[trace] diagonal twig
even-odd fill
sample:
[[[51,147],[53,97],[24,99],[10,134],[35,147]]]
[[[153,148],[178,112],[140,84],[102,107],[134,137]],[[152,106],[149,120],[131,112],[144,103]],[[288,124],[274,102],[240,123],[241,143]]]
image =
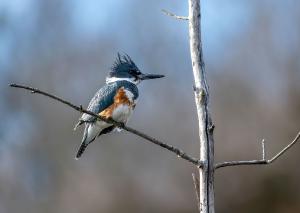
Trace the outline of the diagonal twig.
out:
[[[63,99],[49,93],[39,90],[39,89],[27,86],[15,84],[10,84],[10,86],[15,88],[19,88],[31,91],[31,93],[33,93],[40,94],[55,100],[64,104],[82,113],[85,113],[93,116],[100,120],[101,120],[114,125],[120,128],[132,133],[145,139],[148,141],[157,145],[174,153],[180,158],[192,163],[198,167],[202,167],[202,162],[199,160],[190,156],[184,152],[177,148],[171,145],[162,142],[158,140],[153,137],[149,136],[144,133],[127,126],[122,123],[114,121],[113,119],[107,119],[97,114],[92,112],[85,109],[81,106],[77,106]]]
[[[194,185],[196,195],[197,203],[199,211],[200,211],[201,207],[200,201],[199,188],[199,181],[195,174],[193,173],[192,172],[192,177]]]
[[[179,16],[164,9],[160,10],[166,15],[174,18],[180,20],[189,20],[189,18],[185,16]]]
[[[286,146],[280,151],[271,158],[272,159],[266,160],[265,157],[265,146],[264,139],[262,143],[263,154],[263,158],[260,160],[238,161],[233,161],[218,163],[215,165],[215,169],[218,169],[224,167],[232,166],[249,165],[264,165],[273,163],[276,160],[281,156],[289,149],[299,141],[300,135],[300,130],[298,133],[291,143],[290,143]]]

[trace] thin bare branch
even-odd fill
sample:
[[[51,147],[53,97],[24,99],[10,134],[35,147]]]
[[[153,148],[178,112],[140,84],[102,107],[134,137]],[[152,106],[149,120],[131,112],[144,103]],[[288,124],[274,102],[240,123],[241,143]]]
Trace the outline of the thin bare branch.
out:
[[[300,130],[297,135],[292,142],[285,147],[273,157],[269,160],[268,159],[268,163],[272,163],[273,162],[277,159],[282,155],[295,144],[296,144],[298,140],[300,137]]]
[[[215,169],[219,169],[219,168],[231,166],[246,165],[261,165],[269,163],[266,161],[268,160],[250,160],[248,161],[233,161],[218,163],[215,165]]]
[[[215,169],[218,169],[224,167],[232,166],[249,165],[264,165],[273,163],[276,160],[281,156],[289,149],[299,141],[300,135],[300,130],[292,142],[285,147],[279,152],[275,155],[269,160],[266,160],[265,157],[265,150],[264,139],[262,143],[263,153],[263,158],[262,160],[258,160],[240,161],[235,161],[225,162],[219,163],[215,165]]]
[[[200,200],[199,189],[199,181],[195,174],[193,172],[192,175],[194,185],[195,191],[197,202],[198,208],[200,212],[201,210]]]
[[[199,160],[189,156],[189,155],[177,148],[168,144],[162,142],[158,140],[153,137],[149,136],[144,133],[127,126],[122,123],[117,122],[111,119],[107,119],[97,114],[92,112],[85,109],[81,106],[77,106],[68,101],[65,100],[56,96],[40,90],[39,89],[27,86],[15,84],[10,84],[10,86],[15,88],[19,88],[31,91],[34,95],[34,93],[43,95],[62,103],[82,113],[85,113],[93,116],[100,120],[110,123],[118,127],[147,140],[148,141],[155,144],[176,154],[178,157],[190,162],[198,167],[202,167],[203,163]]]
[[[189,20],[189,18],[184,16],[179,16],[164,9],[162,9],[162,12],[166,15],[174,18],[180,20]]]
[[[262,142],[262,160],[265,160],[266,159],[265,146],[265,139],[263,139]]]

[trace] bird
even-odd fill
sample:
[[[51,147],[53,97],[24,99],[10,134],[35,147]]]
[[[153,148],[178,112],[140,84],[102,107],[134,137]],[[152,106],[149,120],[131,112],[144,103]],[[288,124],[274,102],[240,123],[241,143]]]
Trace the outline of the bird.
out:
[[[161,78],[165,75],[153,74],[143,74],[130,57],[130,55],[117,53],[117,57],[109,71],[105,85],[97,91],[89,103],[87,110],[97,114],[107,119],[111,119],[125,125],[132,113],[136,105],[139,95],[139,91],[137,85],[144,80]],[[80,126],[84,124],[85,126],[81,143],[77,152],[75,159],[79,159],[86,149],[88,145],[92,143],[97,137],[111,132],[117,127],[112,124],[98,119],[96,117],[86,113],[83,113],[78,122],[74,127],[74,131]]]

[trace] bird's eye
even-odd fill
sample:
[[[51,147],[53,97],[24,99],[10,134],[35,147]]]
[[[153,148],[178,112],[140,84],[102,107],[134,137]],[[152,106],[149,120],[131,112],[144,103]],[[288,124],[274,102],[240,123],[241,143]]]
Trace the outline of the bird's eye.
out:
[[[140,75],[142,73],[140,71],[136,70],[130,70],[130,74],[135,75]]]

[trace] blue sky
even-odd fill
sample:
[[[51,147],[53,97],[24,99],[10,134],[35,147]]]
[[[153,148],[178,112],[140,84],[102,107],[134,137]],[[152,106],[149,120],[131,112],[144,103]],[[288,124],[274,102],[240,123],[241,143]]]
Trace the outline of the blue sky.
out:
[[[250,23],[254,8],[252,4],[247,1],[232,0],[232,4],[222,1],[202,1],[202,19],[204,47],[208,46],[211,48],[205,48],[205,52],[209,55],[223,54],[224,49],[224,40],[233,39],[245,30]],[[127,16],[125,8],[130,2],[115,0],[105,1],[105,5],[102,1],[94,0],[68,0],[67,3],[67,8],[71,16],[71,26],[74,34],[82,38],[90,39],[95,38],[101,34],[107,36],[115,32],[122,22],[122,17]],[[8,28],[19,29],[29,31],[34,23],[35,15],[35,7],[34,0],[10,0],[10,1],[0,1],[0,11],[7,17],[5,21],[7,22]],[[171,22],[170,18],[163,15],[160,10],[163,9],[169,9],[181,15],[186,15],[188,10],[186,1],[177,1],[173,3],[167,0],[158,2],[157,6],[149,9],[154,16],[160,16],[161,21],[167,22]],[[7,65],[9,62],[10,51],[13,46],[13,42],[10,35],[11,31],[4,31],[0,36],[0,64]],[[187,37],[186,32],[186,26],[178,27],[178,25],[170,26],[171,31],[184,38]],[[129,46],[131,41],[119,35],[120,43],[124,44],[126,39]]]

